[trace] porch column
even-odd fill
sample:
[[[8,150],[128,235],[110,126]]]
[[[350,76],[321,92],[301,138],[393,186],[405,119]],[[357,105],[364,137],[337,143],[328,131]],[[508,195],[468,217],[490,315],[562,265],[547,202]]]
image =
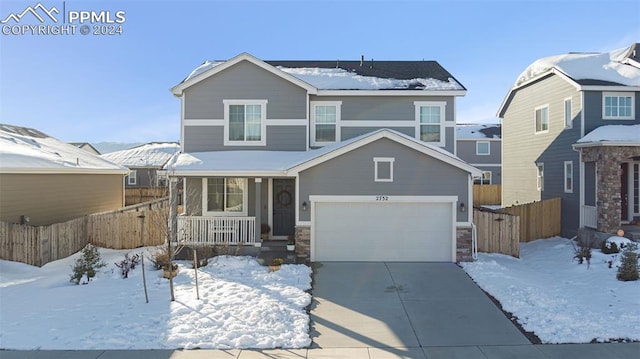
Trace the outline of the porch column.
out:
[[[598,218],[597,223],[598,231],[606,233],[614,233],[620,225],[621,221],[621,163],[618,158],[613,158],[605,153],[596,164],[597,168],[597,194],[596,202]]]
[[[261,242],[261,223],[262,225],[261,216],[261,196],[262,178],[255,178],[255,234],[256,242]]]

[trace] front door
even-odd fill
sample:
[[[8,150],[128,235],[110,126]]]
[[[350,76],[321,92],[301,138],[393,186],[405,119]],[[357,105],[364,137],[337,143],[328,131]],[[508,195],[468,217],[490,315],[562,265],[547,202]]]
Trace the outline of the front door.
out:
[[[294,234],[295,220],[295,179],[273,179],[273,236],[286,236]]]

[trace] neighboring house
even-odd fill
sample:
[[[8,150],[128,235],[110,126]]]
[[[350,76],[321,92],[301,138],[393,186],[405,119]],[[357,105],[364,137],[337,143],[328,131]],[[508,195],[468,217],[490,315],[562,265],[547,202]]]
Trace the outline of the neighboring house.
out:
[[[455,138],[455,101],[467,91],[435,61],[263,61],[245,53],[226,61],[206,62],[171,90],[182,102],[181,129],[182,154],[167,166],[169,175],[185,179],[184,215],[178,218],[179,234],[186,240],[212,243],[221,238],[231,243],[259,241],[260,224],[269,224],[271,239],[295,238],[297,255],[312,261],[424,261],[451,261],[471,259],[471,238],[472,178],[481,172],[454,156]]]
[[[541,200],[554,197],[562,197],[562,235],[569,238],[577,235],[579,228],[586,227],[607,233],[615,232],[622,224],[640,216],[638,191],[638,174],[640,162],[640,112],[636,107],[640,101],[640,81],[639,44],[634,44],[630,47],[606,53],[572,53],[539,59],[526,69],[509,92],[499,110],[498,115],[502,120],[503,143],[502,196],[504,206]]]
[[[129,172],[125,180],[125,188],[149,188],[162,187],[166,186],[166,177],[157,174],[165,165],[174,154],[180,151],[180,144],[173,142],[153,142],[134,147],[129,149],[113,152],[101,155],[102,158],[122,166],[129,168]]]
[[[34,129],[0,124],[0,221],[15,223],[28,223],[32,225],[46,225],[69,220],[89,214],[121,208],[124,203],[124,194],[123,179],[128,170],[65,142],[60,141]]]
[[[87,142],[71,142],[70,144],[75,146],[79,148],[87,151],[95,155],[100,156],[101,154],[94,146]]]
[[[474,179],[474,184],[501,184],[501,158],[502,154],[501,143],[501,124],[458,124],[456,127],[456,155],[463,160],[482,171],[482,176]]]

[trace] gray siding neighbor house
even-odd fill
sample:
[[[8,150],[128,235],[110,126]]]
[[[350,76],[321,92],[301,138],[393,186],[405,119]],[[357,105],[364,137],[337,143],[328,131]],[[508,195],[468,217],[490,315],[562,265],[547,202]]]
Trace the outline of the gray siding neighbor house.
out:
[[[153,142],[134,147],[129,149],[108,153],[100,156],[104,159],[122,166],[129,168],[130,171],[125,179],[125,188],[153,188],[166,186],[164,178],[158,174],[173,155],[180,151],[180,144],[173,142]]]
[[[118,209],[124,205],[124,190],[123,179],[128,169],[105,160],[85,150],[51,137],[35,129],[5,124],[0,124],[0,221],[38,226],[68,221],[88,214]]]
[[[450,261],[469,260],[472,256],[472,182],[481,172],[455,156],[455,100],[467,90],[436,61],[265,61],[244,53],[226,61],[207,61],[171,90],[181,101],[181,153],[164,166],[172,181],[184,178],[183,212],[177,219],[179,241],[193,245],[224,243],[261,245],[261,237],[295,240],[295,251],[299,258],[312,261]]]
[[[502,151],[501,144],[501,124],[458,124],[456,127],[456,155],[463,160],[482,171],[482,176],[474,179],[474,184],[501,184],[501,162]]]
[[[640,79],[639,44],[634,44],[629,47],[604,53],[573,53],[539,59],[528,67],[520,76],[505,98],[498,112],[502,122],[503,161],[502,192],[503,206],[536,201],[556,197],[562,197],[562,235],[570,238],[577,235],[580,228],[587,228],[606,233],[613,233],[624,224],[638,219],[640,215],[638,180],[640,168],[640,112],[636,107],[640,100]]]

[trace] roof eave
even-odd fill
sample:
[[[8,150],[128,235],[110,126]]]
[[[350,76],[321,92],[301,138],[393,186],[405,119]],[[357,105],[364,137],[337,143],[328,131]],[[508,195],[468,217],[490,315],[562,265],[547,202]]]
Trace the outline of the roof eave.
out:
[[[287,177],[287,171],[283,170],[199,170],[177,169],[175,170],[165,170],[161,172],[166,174],[170,177],[205,177],[212,176],[235,177],[246,177],[250,178],[267,177]]]
[[[67,169],[63,168],[17,168],[0,168],[0,174],[95,174],[118,175],[127,175],[130,171],[127,169],[109,169],[71,168]]]
[[[403,90],[399,89],[397,90],[317,90],[316,95],[321,96],[459,96],[461,97],[466,95],[467,90]]]
[[[591,142],[579,142],[572,145],[574,149],[590,147],[640,147],[640,142],[626,141],[595,141]]]

